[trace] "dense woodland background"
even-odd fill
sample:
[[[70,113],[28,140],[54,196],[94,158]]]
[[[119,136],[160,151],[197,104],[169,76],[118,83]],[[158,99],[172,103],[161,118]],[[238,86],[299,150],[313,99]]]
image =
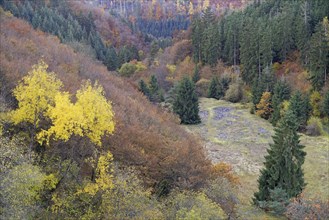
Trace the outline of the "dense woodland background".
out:
[[[186,130],[181,124],[200,124],[198,97],[206,97],[240,103],[250,108],[250,112],[270,121],[276,128],[276,139],[283,138],[284,131],[291,131],[292,145],[299,146],[297,131],[314,136],[318,135],[329,136],[329,84],[328,80],[329,60],[329,2],[325,0],[312,1],[306,0],[277,0],[257,1],[229,0],[225,1],[207,0],[203,1],[127,0],[68,1],[64,0],[10,1],[0,0],[1,31],[0,36],[0,129],[1,133],[0,196],[0,215],[6,219],[44,218],[65,219],[73,218],[100,219],[245,219],[235,211],[238,204],[237,191],[244,184],[234,172],[230,164],[223,163],[213,164],[203,146],[203,140],[197,135]],[[21,79],[29,73],[37,72],[38,67],[46,75],[52,72],[63,85],[58,92],[67,95],[67,105],[72,106],[79,103],[79,96],[87,87],[96,92],[102,100],[108,100],[113,117],[108,120],[115,128],[100,138],[101,145],[94,141],[90,128],[83,130],[83,126],[74,121],[72,128],[64,130],[72,135],[66,139],[57,138],[53,132],[48,143],[38,140],[38,134],[51,129],[57,118],[49,112],[61,103],[49,94],[46,110],[37,115],[38,124],[22,116],[18,122],[13,115],[24,105],[19,92],[19,85],[28,85]],[[303,189],[303,183],[291,190],[278,188],[276,181],[273,187],[263,195],[255,193],[254,204],[268,212],[294,219],[324,219],[328,217],[328,201],[317,201],[293,198],[300,195]],[[270,169],[274,166],[268,162],[264,166]],[[275,141],[274,146],[286,146]],[[94,117],[94,122],[99,122],[100,118]],[[74,133],[79,127],[84,131]],[[298,178],[303,178],[303,174],[298,173]],[[39,86],[47,86],[48,81]],[[262,186],[262,176],[258,182]],[[97,127],[95,133],[101,133]]]

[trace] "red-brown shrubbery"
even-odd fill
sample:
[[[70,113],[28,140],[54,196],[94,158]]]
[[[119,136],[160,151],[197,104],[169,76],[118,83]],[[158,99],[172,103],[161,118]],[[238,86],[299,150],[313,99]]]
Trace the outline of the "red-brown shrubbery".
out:
[[[65,90],[74,93],[79,87],[82,81],[88,79],[97,80],[104,88],[107,98],[112,101],[115,114],[116,128],[114,135],[104,138],[104,148],[109,148],[112,152],[115,159],[127,164],[137,166],[147,185],[154,186],[165,179],[172,186],[178,186],[182,188],[199,188],[208,177],[211,165],[205,155],[199,140],[178,126],[174,116],[165,112],[153,105],[139,92],[123,79],[114,75],[107,71],[106,67],[84,55],[76,53],[69,46],[61,44],[57,38],[32,29],[26,22],[1,13],[0,57],[1,61],[1,73],[9,83],[8,89],[14,88],[19,80],[42,58],[49,64],[49,71],[55,72],[64,84]]]
[[[91,11],[97,31],[99,31],[101,35],[104,39],[107,44],[112,45],[116,47],[120,47],[126,45],[137,45],[138,49],[142,49],[146,45],[143,45],[143,41],[137,37],[137,35],[132,33],[131,29],[124,23],[119,21],[118,19],[114,19],[108,12],[103,9],[99,7],[92,7],[91,5],[83,3],[82,1],[67,1],[73,13],[77,14],[81,13],[87,16]]]

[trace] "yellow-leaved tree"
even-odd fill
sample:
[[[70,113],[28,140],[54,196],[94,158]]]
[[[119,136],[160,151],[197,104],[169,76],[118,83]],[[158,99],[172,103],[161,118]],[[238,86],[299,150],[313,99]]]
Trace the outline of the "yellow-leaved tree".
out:
[[[260,102],[256,105],[257,110],[256,111],[256,115],[257,115],[265,119],[269,119],[273,111],[271,104],[271,93],[269,92],[264,92],[262,95]]]
[[[54,103],[55,96],[58,94],[62,86],[61,80],[58,80],[53,72],[47,72],[48,65],[42,60],[39,63],[33,66],[31,71],[22,80],[18,85],[13,91],[13,93],[18,102],[18,108],[10,113],[11,120],[14,124],[18,124],[23,122],[27,122],[31,125],[29,129],[30,133],[30,152],[32,149],[36,133],[39,126],[40,120]]]
[[[89,80],[77,91],[76,98],[76,102],[72,104],[69,93],[58,93],[55,98],[55,103],[54,107],[50,107],[46,115],[52,120],[52,125],[48,130],[44,130],[39,133],[37,137],[40,142],[47,141],[48,144],[51,137],[57,140],[67,141],[72,135],[85,136],[89,138],[94,143],[99,146],[101,146],[101,137],[107,133],[112,134],[114,131],[115,124],[113,119],[114,115],[112,108],[111,102],[105,98],[103,88],[96,82],[93,86]]]
[[[94,144],[98,146],[102,145],[101,138],[106,134],[113,134],[115,125],[114,116],[111,102],[106,99],[103,87],[97,83],[92,84],[90,81],[86,81],[76,93],[73,103],[69,93],[61,91],[62,82],[56,78],[55,74],[47,72],[47,64],[42,61],[35,65],[14,90],[14,94],[18,102],[18,108],[9,113],[11,120],[15,125],[23,122],[31,124],[31,150],[35,139],[42,145],[45,140],[48,145],[50,139],[59,140],[66,142],[73,136],[87,137]],[[111,152],[100,153],[96,150],[94,149],[92,166],[94,169],[93,176],[90,181],[85,182],[82,192],[93,196],[99,191],[105,191],[113,188],[113,182],[111,166],[113,158]],[[76,195],[70,196],[64,195],[61,199],[58,193],[53,195],[53,201],[56,205],[54,210],[60,209],[60,207],[69,204],[62,201],[63,197],[68,197],[67,201],[74,200],[79,193],[79,190]],[[47,176],[45,181],[50,187],[55,188],[58,180],[53,176]],[[40,184],[40,181],[35,184]]]
[[[93,196],[100,190],[104,191],[109,190],[113,188],[113,170],[112,166],[113,156],[110,151],[105,154],[100,156],[98,160],[95,175],[95,182],[87,182],[83,189],[78,191],[78,194],[83,193],[87,193]]]

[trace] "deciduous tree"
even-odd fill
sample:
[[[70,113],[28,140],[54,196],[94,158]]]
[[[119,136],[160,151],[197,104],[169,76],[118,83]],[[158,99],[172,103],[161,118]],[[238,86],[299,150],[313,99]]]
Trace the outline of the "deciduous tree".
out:
[[[46,140],[48,143],[50,138],[58,139],[66,141],[73,135],[84,136],[88,137],[92,142],[100,146],[101,146],[101,139],[103,135],[107,133],[112,134],[114,131],[114,114],[112,108],[111,102],[105,98],[103,88],[96,82],[93,86],[90,81],[87,81],[78,92],[77,90],[76,97],[77,101],[74,103],[71,102],[69,93],[58,93],[55,98],[55,105],[49,109],[47,114],[52,121],[52,125],[48,130],[44,130],[38,134],[38,139],[41,141]]]
[[[269,119],[270,115],[271,116],[273,109],[271,103],[271,93],[269,92],[264,92],[259,103],[256,106],[257,110],[256,111],[256,115],[257,115],[265,119]]]
[[[33,66],[31,71],[22,80],[18,85],[13,91],[13,93],[18,102],[18,108],[10,113],[11,115],[11,120],[16,124],[24,122],[31,124],[30,131],[30,150],[32,150],[36,133],[39,128],[40,122],[45,116],[50,107],[55,103],[55,97],[59,92],[62,85],[61,81],[56,78],[55,74],[51,72],[47,72],[48,65],[44,61],[40,60],[39,63]]]

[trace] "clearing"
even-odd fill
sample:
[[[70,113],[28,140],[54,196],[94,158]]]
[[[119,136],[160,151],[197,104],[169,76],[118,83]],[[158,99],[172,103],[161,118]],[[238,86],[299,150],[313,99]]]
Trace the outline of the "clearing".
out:
[[[205,142],[205,146],[208,154],[213,163],[224,162],[231,164],[242,183],[238,194],[240,201],[238,212],[243,219],[278,219],[273,216],[268,215],[251,205],[251,201],[253,194],[257,189],[257,181],[260,169],[263,167],[264,157],[267,153],[266,150],[272,142],[272,136],[274,133],[273,126],[267,121],[255,115],[250,114],[248,106],[240,104],[236,104],[220,100],[205,98],[200,98],[200,114],[202,122],[198,125],[186,126],[188,130],[194,133],[200,134]],[[306,146],[304,149],[307,153],[306,159],[304,164],[305,178],[307,185],[305,191],[306,196],[312,198],[319,198],[325,200],[329,198],[329,138],[324,136],[316,137],[310,137],[305,135],[301,135],[301,143]]]

